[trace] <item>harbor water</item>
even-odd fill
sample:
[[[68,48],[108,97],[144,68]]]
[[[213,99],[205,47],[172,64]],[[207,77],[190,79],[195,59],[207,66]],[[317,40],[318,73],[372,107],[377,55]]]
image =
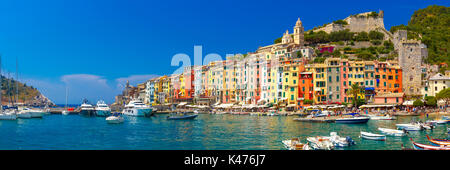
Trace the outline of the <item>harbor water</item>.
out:
[[[107,124],[104,117],[85,117],[74,114],[65,116],[54,114],[47,115],[40,119],[19,119],[15,121],[0,121],[0,150],[7,150],[117,150],[254,150],[285,150],[281,140],[299,137],[306,143],[306,137],[313,136],[329,136],[329,132],[337,132],[341,137],[349,136],[355,140],[356,145],[345,148],[351,150],[400,150],[403,143],[407,148],[412,148],[409,138],[413,138],[417,142],[427,144],[426,133],[435,138],[447,138],[447,125],[437,125],[434,130],[411,132],[408,136],[400,137],[387,137],[386,141],[373,141],[359,138],[360,131],[375,133],[381,133],[376,129],[379,127],[396,129],[395,124],[400,123],[409,123],[411,119],[426,121],[427,116],[409,116],[397,117],[397,120],[371,120],[366,124],[346,124],[299,122],[292,120],[297,116],[261,116],[239,115],[220,115],[200,114],[195,120],[166,120],[167,114],[161,114],[150,118],[144,117],[126,117],[123,124]],[[439,115],[429,117],[430,119],[440,117]]]

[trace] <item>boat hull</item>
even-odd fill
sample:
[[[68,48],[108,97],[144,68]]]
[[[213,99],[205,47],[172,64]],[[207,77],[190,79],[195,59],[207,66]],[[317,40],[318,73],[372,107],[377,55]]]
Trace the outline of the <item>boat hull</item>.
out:
[[[32,118],[31,114],[27,112],[23,113],[21,113],[17,114],[17,118],[25,119],[29,119]]]
[[[368,122],[370,118],[368,117],[366,118],[347,118],[337,119],[336,118],[335,123],[352,124],[359,124],[366,123]]]
[[[44,114],[44,112],[30,112],[32,118],[42,118]]]
[[[414,142],[412,139],[410,139],[414,148],[414,149],[419,150],[450,150],[450,147],[442,146],[436,146],[423,144]]]
[[[168,116],[167,119],[170,120],[185,120],[194,119],[199,115],[184,115],[182,116]]]
[[[133,108],[126,108],[128,109],[124,109],[123,113],[124,115],[133,116],[141,117],[144,116],[150,116],[152,113],[152,109],[150,108],[143,109]]]
[[[111,115],[111,111],[107,110],[97,110],[95,111],[96,115],[96,116],[105,117],[106,117],[110,115]]]
[[[95,111],[93,110],[81,110],[80,113],[80,115],[87,116],[95,116]]]
[[[432,145],[439,146],[450,146],[450,140],[442,139],[433,139],[428,136],[430,135],[426,135],[426,136],[428,140]]]
[[[111,124],[115,124],[122,123],[124,122],[124,118],[120,117],[112,116],[106,118],[107,123]]]
[[[375,140],[384,141],[386,140],[386,136],[385,135],[371,134],[361,132],[361,138],[371,140]]]
[[[16,114],[0,114],[0,120],[16,120],[18,118]]]

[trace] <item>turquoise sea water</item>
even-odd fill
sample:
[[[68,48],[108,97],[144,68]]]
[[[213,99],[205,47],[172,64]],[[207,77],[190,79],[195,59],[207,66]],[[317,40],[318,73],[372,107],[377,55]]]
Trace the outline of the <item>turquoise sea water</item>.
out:
[[[64,150],[68,149],[83,150],[107,150],[116,149],[121,150],[125,149],[138,150],[229,150],[250,150],[254,149],[271,150],[284,150],[281,140],[299,137],[305,142],[307,136],[328,135],[332,131],[338,132],[340,136],[350,136],[356,141],[356,145],[344,149],[359,150],[400,150],[402,142],[408,148],[412,147],[408,138],[412,137],[415,141],[428,144],[425,135],[429,134],[435,138],[447,138],[446,129],[448,125],[438,125],[436,129],[418,132],[411,132],[408,137],[388,137],[386,141],[375,141],[358,138],[361,130],[374,133],[380,133],[377,127],[394,128],[396,123],[408,123],[412,117],[400,117],[396,120],[391,121],[385,120],[371,120],[366,124],[344,124],[299,122],[291,120],[297,116],[277,116],[219,115],[200,114],[195,120],[166,120],[166,115],[162,114],[152,118],[140,117],[125,117],[125,122],[121,124],[107,124],[104,117],[84,117],[77,115],[47,115],[40,119],[19,119],[15,121],[0,121],[0,150],[26,150],[30,149],[47,150]],[[426,116],[415,116],[417,120],[426,120]]]

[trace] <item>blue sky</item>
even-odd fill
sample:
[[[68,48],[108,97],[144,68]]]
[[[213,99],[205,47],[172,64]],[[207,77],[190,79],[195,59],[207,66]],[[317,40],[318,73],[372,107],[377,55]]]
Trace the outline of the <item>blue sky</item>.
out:
[[[19,59],[19,79],[38,88],[45,95],[56,103],[65,103],[65,86],[69,86],[69,103],[80,103],[83,96],[94,102],[100,98],[111,104],[116,94],[120,92],[125,81],[129,80],[133,85],[155,76],[173,73],[179,67],[171,66],[172,56],[178,53],[185,53],[193,58],[193,45],[201,45],[203,49],[203,56],[209,53],[227,54],[244,53],[255,50],[260,46],[269,45],[287,30],[291,31],[296,19],[300,17],[306,30],[361,12],[384,10],[385,27],[389,30],[391,26],[407,23],[415,10],[434,4],[448,6],[450,1],[420,1],[416,0],[386,1],[380,0],[376,2],[323,0],[319,1],[267,1],[263,0],[257,1],[154,1],[80,0],[74,1],[64,0],[2,0],[0,4],[0,52],[2,59],[3,74],[10,72],[15,73],[15,57]]]

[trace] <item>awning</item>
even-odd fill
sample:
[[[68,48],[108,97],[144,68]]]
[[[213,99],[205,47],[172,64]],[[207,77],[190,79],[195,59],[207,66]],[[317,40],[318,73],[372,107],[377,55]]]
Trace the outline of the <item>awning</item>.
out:
[[[288,107],[296,107],[296,104],[290,104],[288,105],[286,106]]]
[[[365,90],[375,90],[375,88],[373,87],[366,87]]]
[[[187,104],[187,102],[182,102],[177,106],[183,106]]]

